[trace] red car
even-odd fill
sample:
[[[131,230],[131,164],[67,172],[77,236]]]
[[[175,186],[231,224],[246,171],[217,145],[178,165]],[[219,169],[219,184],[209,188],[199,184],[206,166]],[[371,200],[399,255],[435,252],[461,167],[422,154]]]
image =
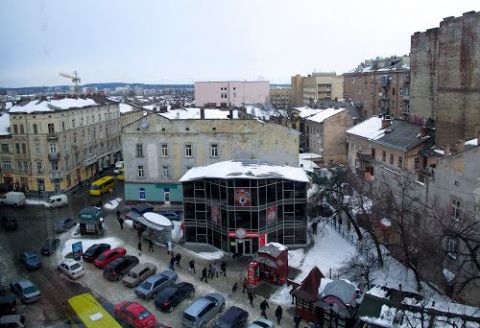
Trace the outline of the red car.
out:
[[[103,268],[108,264],[114,260],[125,255],[126,253],[126,248],[117,247],[116,248],[110,249],[105,251],[101,254],[97,258],[94,263],[99,268]]]
[[[136,302],[124,301],[114,306],[116,307],[114,310],[116,315],[135,328],[154,327],[156,326],[157,322],[155,315],[148,311],[145,307],[140,304]]]

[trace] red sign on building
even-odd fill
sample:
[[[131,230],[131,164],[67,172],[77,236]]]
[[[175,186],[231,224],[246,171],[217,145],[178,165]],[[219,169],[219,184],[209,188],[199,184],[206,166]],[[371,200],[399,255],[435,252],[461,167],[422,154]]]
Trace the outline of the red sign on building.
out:
[[[261,247],[265,245],[266,243],[267,235],[265,234],[263,234],[259,236],[259,247]]]

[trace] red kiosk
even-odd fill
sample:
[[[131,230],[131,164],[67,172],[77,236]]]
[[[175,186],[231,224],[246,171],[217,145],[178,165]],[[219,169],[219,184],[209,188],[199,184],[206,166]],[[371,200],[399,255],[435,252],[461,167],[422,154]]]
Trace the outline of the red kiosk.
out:
[[[258,256],[249,263],[248,268],[248,283],[252,286],[257,286],[262,281],[264,281],[275,284],[282,285],[287,282],[288,272],[288,248],[280,243],[271,242],[258,249],[257,254]]]

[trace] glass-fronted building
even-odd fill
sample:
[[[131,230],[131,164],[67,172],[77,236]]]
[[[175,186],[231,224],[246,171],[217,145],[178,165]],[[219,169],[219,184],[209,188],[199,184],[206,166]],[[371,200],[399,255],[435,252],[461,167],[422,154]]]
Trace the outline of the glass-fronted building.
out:
[[[255,161],[227,161],[213,164],[209,166],[193,168],[186,173],[181,179],[183,186],[185,237],[186,243],[198,243],[209,244],[230,254],[246,255],[253,254],[262,246],[269,242],[277,242],[290,246],[305,246],[307,242],[307,224],[306,203],[308,178],[303,169],[293,167],[272,165]]]

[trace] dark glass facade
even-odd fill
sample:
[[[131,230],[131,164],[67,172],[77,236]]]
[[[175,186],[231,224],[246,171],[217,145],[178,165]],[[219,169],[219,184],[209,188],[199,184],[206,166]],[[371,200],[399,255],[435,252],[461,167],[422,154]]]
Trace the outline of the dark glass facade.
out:
[[[200,179],[183,183],[185,237],[187,243],[206,243],[232,254],[254,254],[265,242],[277,242],[287,245],[306,246],[307,232],[306,195],[307,183],[283,179],[243,179]]]

